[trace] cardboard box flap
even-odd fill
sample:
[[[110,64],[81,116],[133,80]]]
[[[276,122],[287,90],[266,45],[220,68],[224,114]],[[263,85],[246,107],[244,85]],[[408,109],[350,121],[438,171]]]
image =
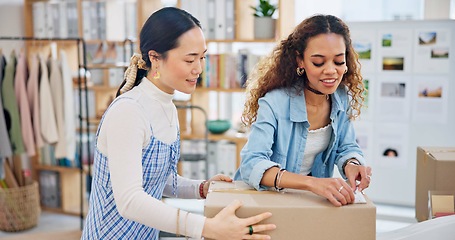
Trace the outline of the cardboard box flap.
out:
[[[426,155],[430,156],[431,157],[436,160],[445,161],[455,161],[455,147],[418,147],[418,149],[420,149],[424,151]]]
[[[442,161],[455,161],[455,149],[452,150],[454,151],[434,152],[430,152],[426,153],[428,154],[434,158],[435,160]]]

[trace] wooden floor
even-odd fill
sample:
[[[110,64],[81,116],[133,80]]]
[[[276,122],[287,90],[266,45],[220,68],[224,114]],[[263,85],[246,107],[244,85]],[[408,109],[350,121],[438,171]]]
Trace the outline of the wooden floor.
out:
[[[66,231],[48,232],[42,232],[34,233],[22,234],[15,236],[11,236],[3,237],[0,239],[5,240],[24,240],[28,239],[33,240],[80,240],[81,238],[81,231],[79,230],[74,230],[70,231]]]

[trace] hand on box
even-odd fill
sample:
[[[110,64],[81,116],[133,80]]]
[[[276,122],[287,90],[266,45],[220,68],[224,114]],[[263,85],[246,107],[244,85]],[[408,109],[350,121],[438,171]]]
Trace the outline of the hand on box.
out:
[[[226,175],[220,174],[218,174],[212,177],[208,180],[203,182],[203,192],[204,196],[207,196],[210,183],[213,181],[219,181],[232,182],[233,180],[233,179]]]
[[[368,188],[371,181],[372,170],[371,167],[367,166],[350,164],[347,164],[344,170],[349,183],[350,183],[351,187],[355,191],[357,187],[357,190],[361,192],[365,189]],[[357,185],[356,181],[360,181],[361,182]]]
[[[341,178],[312,178],[312,182],[310,185],[310,189],[313,193],[317,194],[326,198],[334,205],[339,207],[340,206],[350,204],[354,202],[355,198],[354,193],[350,186]]]
[[[236,240],[237,239],[271,239],[269,235],[261,234],[262,232],[276,229],[276,225],[272,224],[257,224],[273,215],[269,212],[267,212],[247,218],[239,218],[235,215],[235,211],[243,205],[239,200],[235,200],[222,210],[213,218],[207,218],[205,222],[202,235],[207,238],[216,239]]]

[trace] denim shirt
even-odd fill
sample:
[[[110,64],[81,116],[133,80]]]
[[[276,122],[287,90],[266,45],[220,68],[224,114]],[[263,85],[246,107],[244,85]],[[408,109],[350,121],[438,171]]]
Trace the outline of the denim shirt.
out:
[[[304,95],[293,93],[287,89],[276,89],[268,93],[257,101],[259,105],[257,119],[252,125],[248,140],[241,152],[241,164],[235,175],[235,179],[244,181],[258,190],[265,190],[269,187],[259,185],[265,171],[272,167],[277,166],[293,173],[299,173],[303,160],[307,137],[310,125],[308,119]],[[335,164],[337,165],[343,178],[346,178],[342,170],[343,163],[352,158],[357,159],[363,166],[365,162],[362,151],[357,143],[354,128],[349,118],[347,111],[349,107],[349,99],[345,87],[339,87],[335,93],[331,94],[332,106],[330,116],[332,131],[330,141],[327,149],[316,155],[311,171],[312,176],[322,178],[332,177]]]

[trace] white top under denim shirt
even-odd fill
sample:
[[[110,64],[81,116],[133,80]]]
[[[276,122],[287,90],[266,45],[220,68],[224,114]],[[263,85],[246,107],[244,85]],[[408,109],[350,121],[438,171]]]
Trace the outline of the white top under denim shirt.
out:
[[[299,95],[287,89],[276,89],[268,93],[258,101],[259,107],[256,121],[252,124],[249,139],[241,152],[242,161],[240,167],[236,172],[235,179],[244,181],[259,190],[265,190],[269,187],[259,185],[265,171],[272,167],[277,166],[293,173],[300,173],[302,162],[304,155],[310,124],[308,120],[304,94]],[[331,137],[327,149],[316,155],[311,170],[312,176],[321,178],[332,177],[335,165],[337,165],[343,178],[346,178],[342,170],[343,163],[348,159],[355,158],[364,166],[365,162],[362,151],[357,143],[354,128],[348,116],[349,98],[345,89],[341,86],[331,95],[332,107],[330,115],[332,130]]]
[[[310,130],[307,136],[307,143],[305,149],[303,160],[300,171],[300,174],[304,175],[308,175],[311,171],[316,155],[318,154],[327,148],[330,141],[332,129],[330,124],[329,124],[321,128],[313,130]]]

